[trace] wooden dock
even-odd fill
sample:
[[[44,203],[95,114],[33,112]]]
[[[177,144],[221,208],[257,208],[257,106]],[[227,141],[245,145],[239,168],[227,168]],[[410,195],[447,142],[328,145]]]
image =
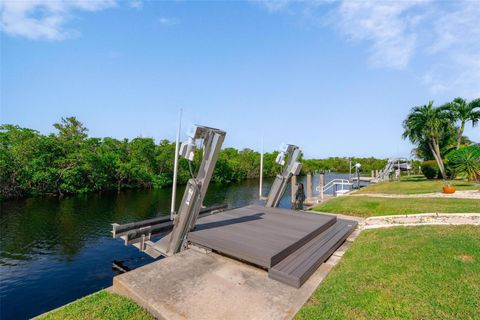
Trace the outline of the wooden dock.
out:
[[[368,182],[372,183],[377,181],[377,178],[373,177],[361,176],[360,179],[361,182]],[[352,177],[351,176],[350,181],[356,181],[358,180],[357,177]]]
[[[300,287],[317,268],[323,262],[340,246],[357,225],[355,221],[337,219],[335,216],[316,214],[300,211],[276,208],[267,208],[255,205],[229,210],[199,219],[193,232],[189,234],[188,239],[191,243],[240,260],[245,261],[269,270],[269,277],[294,287]]]

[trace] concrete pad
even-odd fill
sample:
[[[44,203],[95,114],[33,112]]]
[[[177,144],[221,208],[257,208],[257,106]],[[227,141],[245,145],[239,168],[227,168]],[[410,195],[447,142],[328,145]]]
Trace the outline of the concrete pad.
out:
[[[267,271],[214,253],[206,254],[190,249],[179,254],[157,261],[145,266],[115,277],[113,281],[114,292],[127,296],[142,306],[158,318],[165,319],[291,319],[307,300],[333,267],[341,258],[342,254],[334,255],[317,269],[315,273],[306,281],[299,290],[268,278]],[[341,254],[345,251],[349,243],[340,248]]]

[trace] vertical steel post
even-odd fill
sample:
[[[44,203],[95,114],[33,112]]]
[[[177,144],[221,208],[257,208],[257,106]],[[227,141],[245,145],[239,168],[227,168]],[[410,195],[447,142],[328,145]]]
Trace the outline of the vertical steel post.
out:
[[[349,180],[351,179],[352,175],[352,162],[350,157],[349,159]]]
[[[291,200],[292,208],[294,207],[295,203],[295,195],[297,186],[296,185],[296,176],[294,175],[292,175],[291,180]]]
[[[262,200],[263,194],[263,170],[264,152],[264,144],[263,135],[262,137],[261,147],[260,162],[260,167],[259,186],[259,200]]]
[[[179,143],[181,127],[182,111],[181,107],[179,110],[178,123],[176,138],[175,152],[174,161],[174,167],[172,191],[171,208],[170,216],[170,220],[173,220],[176,213],[175,208],[176,197],[177,181],[178,166],[179,154]]]
[[[400,159],[397,159],[398,173],[398,180],[400,180],[401,171],[400,164]]]
[[[360,167],[356,166],[356,170],[357,182],[357,189],[360,189],[360,175],[359,168]]]
[[[320,173],[319,188],[320,189],[321,201],[322,203],[324,200],[324,173]]]
[[[307,199],[311,199],[312,197],[312,177],[311,173],[308,173],[307,176],[307,182],[306,180],[307,188],[306,190],[307,194]]]

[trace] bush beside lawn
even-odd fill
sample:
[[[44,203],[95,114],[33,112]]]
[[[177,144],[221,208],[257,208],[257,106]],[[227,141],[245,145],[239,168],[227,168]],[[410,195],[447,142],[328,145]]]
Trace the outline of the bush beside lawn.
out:
[[[395,198],[373,197],[366,196],[362,197],[358,196],[345,196],[332,199],[312,209],[319,212],[339,213],[364,217],[403,214],[428,213],[480,213],[480,201],[473,199],[437,198]]]
[[[418,227],[401,227],[363,231],[344,256],[342,260],[328,276],[297,315],[296,319],[456,319],[478,319],[480,311],[480,228],[475,226],[420,226]]]
[[[119,320],[123,319],[140,320],[152,320],[155,318],[133,302],[128,299],[112,293],[103,290],[99,292],[78,300],[65,306],[48,313],[40,316],[34,319],[41,320],[69,319],[73,320],[82,319],[104,319]]]

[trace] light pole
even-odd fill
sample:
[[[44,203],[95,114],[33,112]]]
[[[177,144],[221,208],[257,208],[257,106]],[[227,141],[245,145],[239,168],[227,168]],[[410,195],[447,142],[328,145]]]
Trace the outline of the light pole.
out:
[[[350,157],[349,159],[349,180],[351,180],[352,176],[352,161]]]
[[[361,164],[360,163],[356,163],[355,166],[356,173],[357,179],[357,189],[361,188],[360,187],[360,173],[359,171],[361,167]]]

